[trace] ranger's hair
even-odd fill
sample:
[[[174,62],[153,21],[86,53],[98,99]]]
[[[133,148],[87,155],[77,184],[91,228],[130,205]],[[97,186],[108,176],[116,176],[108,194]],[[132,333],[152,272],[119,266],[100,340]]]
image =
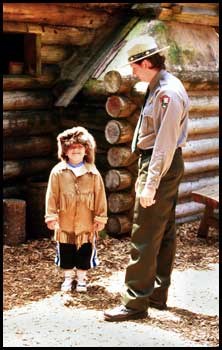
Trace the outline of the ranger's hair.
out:
[[[165,56],[161,55],[158,53],[157,53],[153,55],[148,57],[143,58],[140,60],[134,63],[139,64],[141,64],[143,60],[147,60],[152,64],[152,68],[166,69],[165,62]]]
[[[69,147],[70,146],[77,143],[83,145],[86,149],[86,155],[84,156],[84,160],[89,163],[95,163],[95,159],[96,143],[94,138],[84,127],[78,126],[70,129],[68,129],[59,134],[58,134],[57,138],[58,152],[58,157],[60,160],[64,160],[68,161],[68,157],[67,157],[66,153]]]

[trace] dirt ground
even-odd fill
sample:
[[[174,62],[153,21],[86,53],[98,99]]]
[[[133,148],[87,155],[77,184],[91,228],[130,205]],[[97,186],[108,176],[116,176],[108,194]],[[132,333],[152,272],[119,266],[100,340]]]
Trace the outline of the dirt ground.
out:
[[[78,293],[74,290],[68,296],[60,291],[62,276],[59,271],[54,265],[55,243],[50,239],[46,238],[30,241],[15,247],[3,246],[3,292],[4,296],[3,309],[3,347],[10,347],[113,347],[212,347],[219,346],[219,250],[218,233],[216,229],[210,228],[208,240],[198,238],[196,234],[199,222],[178,225],[177,240],[177,251],[169,294],[168,309],[161,311],[149,308],[149,315],[147,319],[117,323],[111,323],[103,321],[103,310],[118,305],[120,301],[120,294],[124,281],[125,268],[129,260],[130,238],[125,236],[120,239],[108,237],[100,238],[97,244],[100,265],[95,269],[89,271],[89,285],[87,294]]]

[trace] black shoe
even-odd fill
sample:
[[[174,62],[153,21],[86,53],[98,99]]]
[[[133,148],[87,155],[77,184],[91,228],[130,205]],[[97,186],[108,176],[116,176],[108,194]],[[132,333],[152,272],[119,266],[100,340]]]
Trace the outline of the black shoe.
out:
[[[165,304],[159,304],[155,302],[151,301],[149,301],[149,307],[158,309],[159,310],[166,310],[167,309],[167,305]]]
[[[104,319],[107,321],[114,321],[116,322],[130,320],[141,319],[146,318],[148,314],[147,311],[144,311],[132,309],[121,305],[113,309],[108,310],[104,312]]]

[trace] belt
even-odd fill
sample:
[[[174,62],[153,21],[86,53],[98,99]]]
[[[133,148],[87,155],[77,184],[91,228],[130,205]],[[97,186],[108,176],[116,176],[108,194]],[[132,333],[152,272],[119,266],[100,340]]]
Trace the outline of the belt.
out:
[[[153,148],[145,150],[139,149],[138,150],[140,155],[144,156],[151,155],[153,151]]]

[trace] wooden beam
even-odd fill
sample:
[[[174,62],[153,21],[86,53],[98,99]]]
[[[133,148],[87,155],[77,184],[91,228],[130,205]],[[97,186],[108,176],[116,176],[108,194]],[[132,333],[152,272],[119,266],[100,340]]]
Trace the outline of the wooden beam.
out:
[[[63,25],[73,27],[97,28],[101,27],[106,24],[109,18],[109,14],[104,11],[90,11],[76,8],[72,9],[66,10],[60,6],[55,3],[3,3],[3,21],[13,21],[34,23],[52,25]]]
[[[54,106],[62,106],[66,107],[81,89],[86,82],[91,76],[98,66],[106,57],[111,47],[115,45],[121,41],[128,33],[133,26],[138,22],[139,18],[134,16],[126,25],[122,25],[120,29],[116,30],[115,36],[109,37],[106,41],[101,48],[101,43],[96,45],[91,53],[83,59],[83,64],[79,74],[76,78],[59,98],[56,102]]]

